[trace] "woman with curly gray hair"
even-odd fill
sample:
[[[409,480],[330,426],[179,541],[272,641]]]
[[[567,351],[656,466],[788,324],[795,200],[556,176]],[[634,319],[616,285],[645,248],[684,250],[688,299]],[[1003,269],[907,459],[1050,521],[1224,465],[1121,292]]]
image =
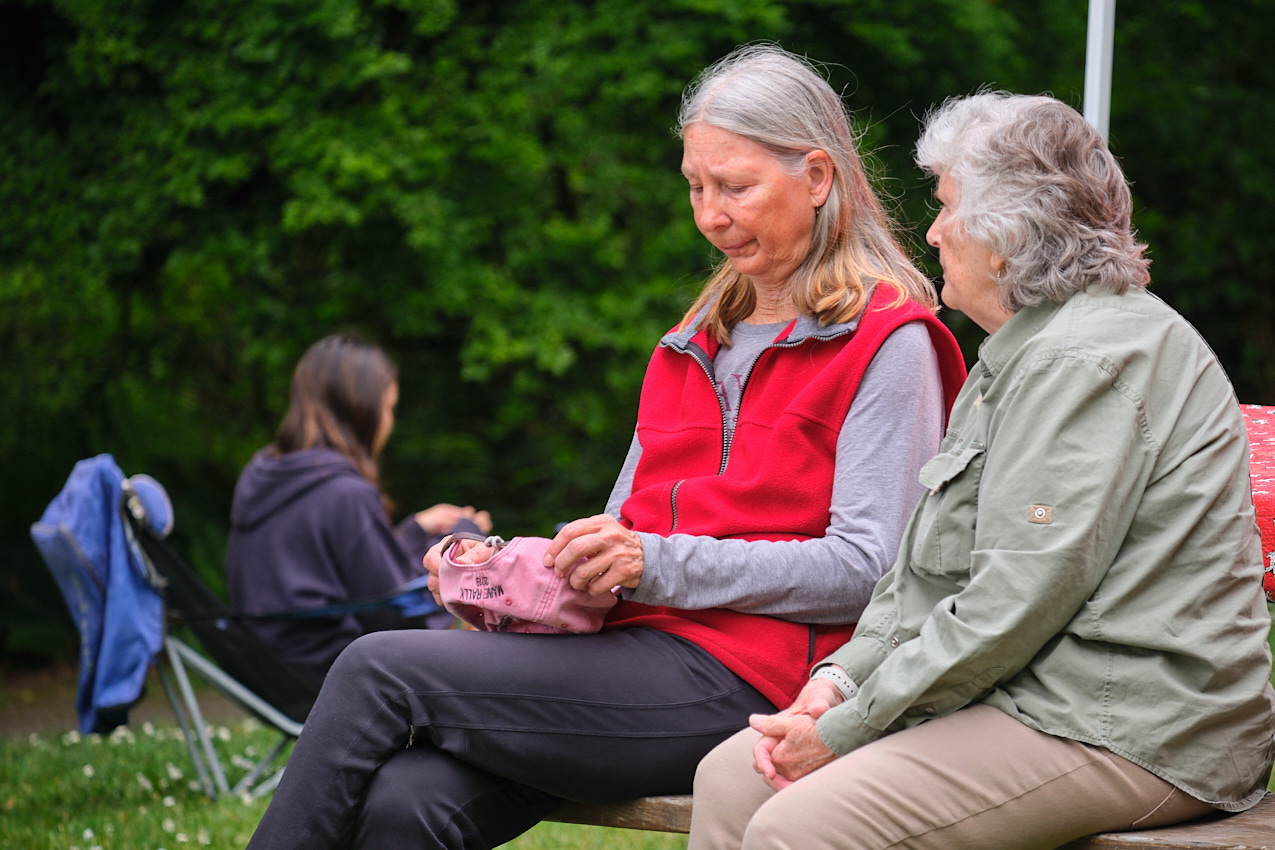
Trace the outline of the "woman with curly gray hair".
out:
[[[919,165],[938,179],[939,215],[926,236],[941,258],[944,303],[967,314],[989,334],[954,407],[940,452],[920,472],[927,492],[911,518],[896,564],[879,583],[851,641],[817,663],[795,704],[778,714],[752,717],[749,728],[714,749],[697,770],[690,848],[1051,848],[1090,833],[1169,825],[1217,810],[1244,811],[1263,797],[1272,766],[1275,706],[1245,429],[1231,386],[1212,352],[1187,321],[1147,291],[1148,263],[1130,225],[1131,197],[1123,173],[1100,136],[1074,110],[1051,98],[987,92],[948,102],[930,116],[916,152]]]

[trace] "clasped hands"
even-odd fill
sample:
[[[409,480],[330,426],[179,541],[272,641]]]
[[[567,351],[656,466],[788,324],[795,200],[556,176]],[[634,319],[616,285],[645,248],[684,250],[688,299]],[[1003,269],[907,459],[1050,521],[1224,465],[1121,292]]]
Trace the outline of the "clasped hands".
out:
[[[547,548],[543,565],[560,576],[569,576],[569,584],[578,590],[584,590],[595,596],[610,592],[616,587],[636,588],[641,577],[644,563],[641,540],[637,533],[626,528],[610,515],[602,514],[569,522],[554,537]],[[423,566],[429,574],[427,586],[438,603],[442,604],[438,576],[444,546],[448,541],[442,541],[427,552],[423,560]],[[456,560],[462,563],[481,563],[491,556],[491,549],[480,541],[461,540]]]
[[[751,728],[761,733],[762,737],[754,747],[754,770],[761,775],[767,784],[778,791],[837,758],[836,754],[824,744],[816,729],[816,721],[832,707],[841,703],[844,698],[836,686],[826,679],[812,679],[805,685],[792,705],[780,713],[772,715],[752,715],[749,720]]]

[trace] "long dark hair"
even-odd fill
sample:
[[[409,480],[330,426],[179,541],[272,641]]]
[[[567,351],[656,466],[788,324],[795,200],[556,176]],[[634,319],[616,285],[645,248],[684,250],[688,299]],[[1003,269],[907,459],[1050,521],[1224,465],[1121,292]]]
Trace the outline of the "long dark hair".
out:
[[[350,334],[338,334],[323,338],[311,346],[297,363],[291,383],[289,409],[281,423],[272,446],[274,454],[285,454],[307,448],[326,447],[338,451],[351,461],[360,474],[380,489],[377,437],[386,393],[397,380],[397,368],[381,349]]]

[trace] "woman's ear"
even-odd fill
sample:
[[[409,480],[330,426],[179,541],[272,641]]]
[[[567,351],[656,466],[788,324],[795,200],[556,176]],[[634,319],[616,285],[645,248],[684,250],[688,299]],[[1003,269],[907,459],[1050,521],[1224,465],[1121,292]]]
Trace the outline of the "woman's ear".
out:
[[[835,172],[835,166],[830,156],[823,149],[816,149],[807,154],[806,160],[807,172],[810,183],[809,188],[812,204],[816,208],[822,207],[826,201],[831,189]]]
[[[1001,277],[1006,262],[1006,258],[1002,256],[992,253],[990,259],[990,265],[995,276],[999,279]]]

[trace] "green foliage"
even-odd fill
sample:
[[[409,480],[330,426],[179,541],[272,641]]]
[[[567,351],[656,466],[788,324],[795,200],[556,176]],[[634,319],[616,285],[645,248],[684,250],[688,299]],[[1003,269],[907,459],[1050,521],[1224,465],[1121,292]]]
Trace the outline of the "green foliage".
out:
[[[1264,145],[1275,125],[1275,104],[1268,94],[1275,89],[1275,69],[1269,60],[1270,33],[1275,31],[1275,4],[1266,0],[1232,3],[1180,2],[1166,5],[1142,0],[1129,0],[1118,8],[1129,20],[1117,30],[1116,55],[1128,57],[1113,64],[1112,148],[1124,158],[1139,209],[1135,221],[1150,246],[1155,290],[1192,320],[1216,351],[1239,390],[1241,401],[1275,404],[1275,239],[1275,167]]]
[[[356,329],[389,349],[402,371],[399,424],[384,461],[388,490],[405,510],[444,500],[490,508],[502,533],[546,533],[555,522],[600,510],[630,437],[644,363],[657,337],[680,317],[713,258],[690,219],[672,126],[681,90],[702,68],[740,42],[769,38],[826,63],[832,84],[844,92],[877,165],[878,183],[908,227],[924,231],[930,188],[909,161],[920,115],[933,103],[988,83],[1030,92],[1048,89],[1079,105],[1086,3],[1076,0],[518,0],[187,0],[0,0],[0,349],[0,556],[9,567],[0,609],[0,645],[61,652],[73,637],[57,594],[26,533],[79,458],[110,450],[128,472],[148,471],[166,484],[177,503],[178,546],[216,587],[234,478],[282,417],[292,364],[310,342],[335,330]],[[1250,401],[1273,400],[1269,226],[1271,166],[1248,144],[1271,121],[1259,34],[1270,30],[1271,2],[1252,0],[1216,5],[1126,1],[1119,8],[1113,141],[1137,182],[1140,227],[1152,244],[1158,288],[1203,328]],[[950,321],[971,355],[977,335],[955,314]]]

